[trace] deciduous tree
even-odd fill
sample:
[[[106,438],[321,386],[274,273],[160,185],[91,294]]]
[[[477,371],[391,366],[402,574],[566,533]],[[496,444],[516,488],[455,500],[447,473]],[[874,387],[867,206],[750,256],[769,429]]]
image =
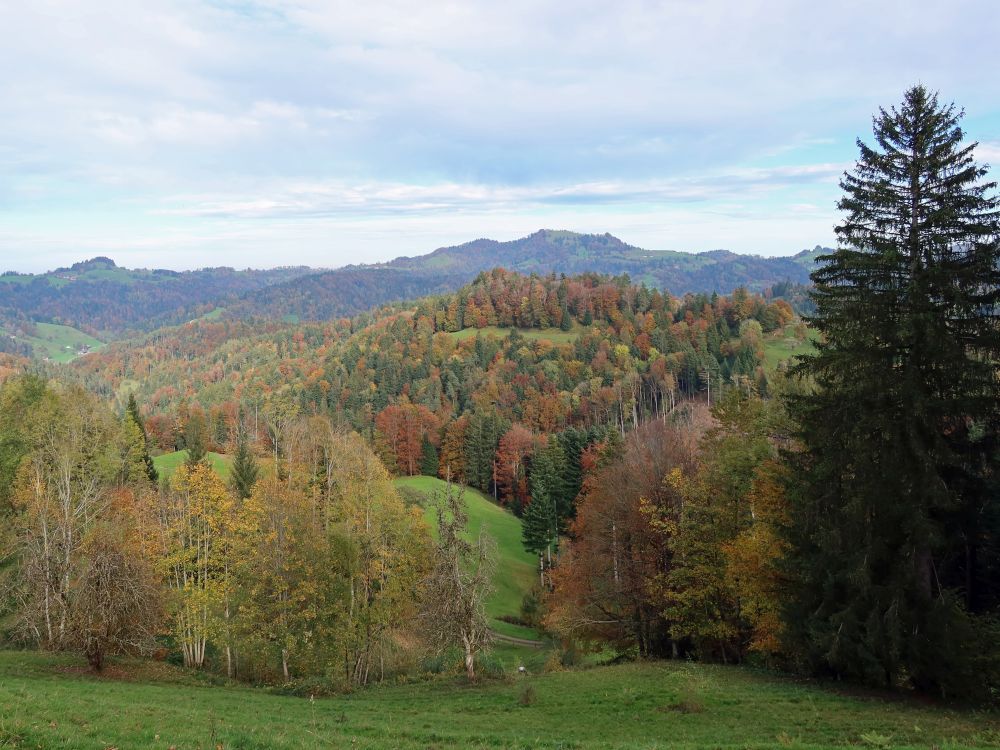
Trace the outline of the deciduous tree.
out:
[[[465,539],[468,517],[464,497],[449,483],[443,495],[437,497],[438,536],[434,549],[430,573],[424,581],[421,622],[429,640],[439,650],[455,646],[462,648],[467,676],[471,680],[475,679],[475,657],[491,644],[492,636],[485,610],[485,602],[491,592],[496,553],[493,539],[483,530],[473,544]]]

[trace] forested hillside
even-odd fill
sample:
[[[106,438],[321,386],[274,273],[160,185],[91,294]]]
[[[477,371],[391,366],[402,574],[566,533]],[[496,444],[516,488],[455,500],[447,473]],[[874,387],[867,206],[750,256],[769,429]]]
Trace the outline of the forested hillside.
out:
[[[0,330],[21,337],[31,336],[31,322],[66,324],[103,339],[119,337],[128,332],[145,331],[197,317],[211,311],[231,297],[301,276],[310,270],[303,267],[237,271],[231,268],[208,268],[196,271],[140,270],[120,268],[109,258],[99,257],[40,275],[6,273],[0,276]]]
[[[708,419],[704,404],[728,393],[767,391],[763,337],[793,320],[790,306],[739,290],[731,297],[691,295],[678,299],[621,278],[590,274],[575,277],[531,276],[495,269],[456,292],[321,325],[205,319],[111,346],[49,373],[57,378],[15,377],[0,393],[0,500],[23,571],[59,567],[58,581],[32,575],[20,578],[8,636],[38,640],[52,650],[80,650],[98,670],[110,654],[151,646],[164,622],[186,667],[214,668],[249,681],[325,676],[330,685],[359,685],[413,669],[413,641],[443,647],[463,644],[468,676],[493,637],[490,628],[522,638],[540,628],[561,632],[548,613],[555,603],[560,541],[577,526],[578,497],[589,497],[596,472],[639,436],[673,430],[692,453]],[[449,490],[453,482],[478,488],[473,529],[490,515],[500,519],[494,537],[469,538],[467,512]],[[400,498],[389,474],[442,476],[440,497]],[[44,542],[50,527],[74,541],[63,556]],[[110,617],[115,627],[92,633],[88,622]],[[323,666],[344,656],[343,668],[332,674]],[[654,477],[661,464],[652,459],[644,476]],[[501,582],[493,583],[499,541]],[[58,481],[66,465],[82,467]],[[67,380],[77,379],[102,402]],[[472,597],[459,613],[455,600]],[[225,467],[225,481],[209,460]]]
[[[648,251],[633,247],[609,235],[585,235],[568,232],[542,231],[507,243],[485,239],[411,258],[399,258],[388,263],[318,272],[304,267],[237,271],[227,267],[185,272],[120,268],[109,258],[99,257],[40,275],[6,273],[0,276],[0,352],[53,359],[51,349],[37,335],[37,323],[56,324],[77,329],[70,354],[86,353],[96,347],[75,345],[88,336],[108,342],[208,315],[232,318],[317,322],[352,316],[382,305],[456,291],[482,272],[498,266],[524,273],[578,273],[628,274],[634,282],[676,295],[691,293],[729,293],[740,286],[761,293],[777,285],[776,297],[786,294],[797,310],[803,302],[799,287],[806,282],[819,248],[788,258],[768,258],[717,251],[698,254]]]
[[[664,415],[685,398],[710,396],[710,389],[742,382],[767,389],[762,363],[765,335],[784,326],[794,317],[789,305],[739,291],[732,297],[690,295],[680,300],[619,279],[591,275],[569,278],[526,276],[499,270],[484,274],[455,294],[427,298],[406,310],[388,308],[371,315],[319,324],[269,324],[263,327],[234,320],[204,320],[159,332],[139,341],[118,343],[75,363],[74,369],[91,390],[123,402],[126,392],[135,392],[150,414],[149,429],[161,450],[181,448],[176,426],[190,410],[204,410],[218,440],[224,443],[239,407],[251,410],[257,419],[284,411],[333,414],[370,437],[400,409],[416,415],[437,447],[439,430],[457,440],[470,421],[477,430],[486,419],[493,434],[517,424],[539,434],[610,424],[623,431],[651,415]],[[395,456],[405,473],[413,473],[412,457]],[[473,484],[488,489],[483,469],[477,467]]]

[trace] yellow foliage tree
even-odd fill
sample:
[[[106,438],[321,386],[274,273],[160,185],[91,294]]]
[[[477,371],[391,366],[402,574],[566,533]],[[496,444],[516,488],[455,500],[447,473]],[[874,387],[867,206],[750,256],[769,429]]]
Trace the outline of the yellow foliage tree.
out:
[[[205,665],[206,649],[210,636],[220,629],[218,611],[225,611],[231,584],[230,567],[226,563],[235,520],[235,501],[220,478],[208,464],[183,465],[173,474],[170,490],[161,495],[157,515],[165,553],[161,563],[164,577],[171,592],[170,610],[173,617],[174,632],[186,666],[200,668]]]

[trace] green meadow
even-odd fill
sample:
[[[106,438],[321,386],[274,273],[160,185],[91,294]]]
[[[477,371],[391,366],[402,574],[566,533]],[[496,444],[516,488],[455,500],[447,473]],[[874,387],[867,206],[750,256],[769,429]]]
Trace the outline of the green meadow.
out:
[[[819,334],[813,329],[807,329],[807,334],[804,340],[797,339],[794,335],[794,326],[788,325],[785,329],[767,337],[764,344],[764,364],[768,371],[775,371],[784,363],[791,363],[794,357],[812,352],[814,348],[814,342]]]
[[[47,323],[36,323],[37,336],[19,336],[20,339],[30,344],[33,348],[35,356],[41,358],[46,357],[56,362],[65,363],[70,361],[77,357],[82,347],[87,346],[91,352],[104,346],[103,342],[75,328],[63,325]]]
[[[154,464],[161,478],[168,478],[187,460],[188,454],[187,449],[159,455],[153,458]],[[212,452],[208,452],[207,458],[218,474],[224,479],[228,479],[232,460],[229,456]]]
[[[309,699],[274,694],[264,689],[209,683],[210,679],[159,663],[127,661],[111,665],[104,676],[93,676],[81,668],[81,658],[30,652],[0,652],[0,748],[234,750],[349,748],[360,750],[435,748],[533,748],[589,750],[676,748],[776,749],[919,748],[996,748],[1000,742],[1000,726],[997,715],[916,703],[896,696],[843,692],[819,685],[739,668],[671,662],[629,664],[489,678],[472,685],[451,673],[408,684],[387,684],[336,697]]]

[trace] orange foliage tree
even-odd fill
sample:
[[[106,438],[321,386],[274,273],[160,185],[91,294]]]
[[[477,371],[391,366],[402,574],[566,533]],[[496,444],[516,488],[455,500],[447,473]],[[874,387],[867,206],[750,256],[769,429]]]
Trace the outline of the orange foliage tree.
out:
[[[545,625],[565,637],[603,640],[623,649],[635,647],[642,655],[669,653],[671,644],[660,606],[651,595],[648,583],[669,564],[669,555],[658,532],[642,509],[647,503],[658,508],[670,508],[677,502],[676,493],[662,479],[672,470],[693,471],[697,441],[706,421],[702,409],[693,409],[688,419],[680,423],[648,422],[626,437],[623,446],[611,442],[585,452],[584,462],[587,472],[574,520],[552,576],[553,589],[546,601]]]
[[[410,403],[389,405],[378,414],[375,421],[378,435],[386,463],[395,467],[398,472],[412,476],[419,471],[424,438],[436,446],[439,441],[440,420],[431,410],[424,406]]]
[[[536,446],[536,436],[521,424],[514,424],[500,439],[494,464],[493,477],[503,502],[512,503],[519,507],[524,507],[528,498],[527,463]]]

